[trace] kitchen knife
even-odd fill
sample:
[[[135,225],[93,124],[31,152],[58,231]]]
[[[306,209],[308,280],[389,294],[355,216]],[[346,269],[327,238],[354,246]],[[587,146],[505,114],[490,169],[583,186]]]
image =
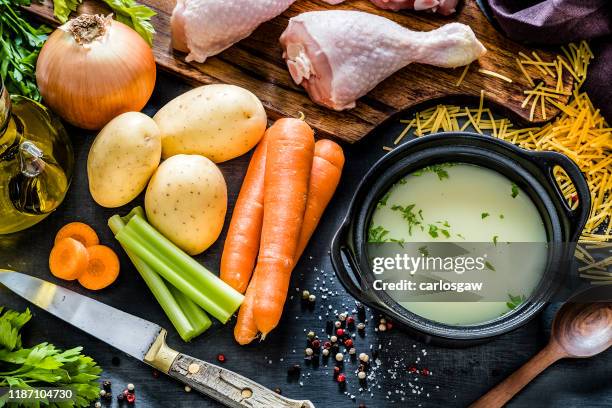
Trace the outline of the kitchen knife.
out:
[[[174,378],[231,408],[315,408],[311,402],[306,400],[301,401],[288,399],[245,377],[231,371],[176,351],[167,346],[165,340],[167,332],[162,327],[46,281],[17,272],[0,269],[0,283],[30,302],[87,333]]]

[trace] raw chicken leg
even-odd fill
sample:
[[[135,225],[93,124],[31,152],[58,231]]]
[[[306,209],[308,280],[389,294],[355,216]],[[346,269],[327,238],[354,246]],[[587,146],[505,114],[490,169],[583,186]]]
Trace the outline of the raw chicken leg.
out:
[[[369,0],[380,8],[396,11],[403,9],[413,9],[418,11],[423,10],[428,10],[445,15],[450,15],[456,11],[456,6],[459,0]],[[330,4],[339,4],[344,2],[346,0],[323,0]]]
[[[383,17],[359,11],[328,10],[303,13],[290,19],[289,24],[280,39],[286,61],[293,80],[305,88],[314,102],[338,110],[354,108],[357,99],[367,93],[383,80],[401,68],[413,62],[423,63],[443,67],[455,67],[467,65],[485,53],[486,49],[476,38],[469,26],[458,23],[451,23],[429,32],[412,31]]]
[[[185,61],[204,62],[208,57],[218,54],[235,43],[249,36],[260,24],[277,16],[286,10],[296,0],[178,0],[172,15],[171,22],[173,47],[188,54]]]

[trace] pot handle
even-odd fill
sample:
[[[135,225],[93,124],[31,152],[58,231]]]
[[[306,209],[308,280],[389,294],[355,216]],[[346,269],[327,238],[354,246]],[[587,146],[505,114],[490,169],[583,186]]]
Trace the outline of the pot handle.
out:
[[[583,229],[591,208],[591,198],[589,188],[586,180],[580,169],[573,160],[562,154],[556,152],[547,151],[543,152],[531,152],[538,160],[535,161],[539,167],[543,170],[545,175],[548,180],[554,187],[557,195],[557,199],[561,202],[564,210],[571,222],[570,238],[577,240]],[[555,166],[561,167],[566,173],[574,185],[577,194],[578,202],[576,209],[571,209],[558,185],[553,172]]]
[[[362,279],[359,273],[354,272],[360,270],[353,251],[349,246],[347,241],[350,223],[346,219],[337,232],[332,241],[330,256],[333,267],[339,280],[344,287],[354,298],[367,303],[378,303],[375,299],[362,288]],[[342,258],[343,253],[348,261],[349,266]]]

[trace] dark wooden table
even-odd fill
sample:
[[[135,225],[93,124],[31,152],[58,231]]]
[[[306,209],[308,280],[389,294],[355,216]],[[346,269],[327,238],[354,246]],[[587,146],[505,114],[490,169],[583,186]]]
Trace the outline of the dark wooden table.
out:
[[[382,145],[391,145],[400,128],[397,124],[388,124],[359,143],[346,148],[347,163],[341,185],[292,278],[291,291],[280,326],[266,341],[245,347],[238,346],[233,339],[233,323],[223,326],[217,323],[203,335],[187,345],[182,342],[106,226],[106,219],[118,211],[101,208],[92,201],[87,188],[86,159],[94,134],[70,128],[75,148],[77,162],[73,184],[63,206],[43,222],[24,232],[0,238],[0,267],[7,267],[49,280],[171,329],[170,345],[190,354],[213,362],[220,352],[227,357],[224,366],[254,379],[271,388],[280,387],[284,395],[295,398],[308,398],[318,407],[356,407],[363,402],[369,407],[408,406],[436,407],[465,406],[511,373],[547,343],[554,304],[524,327],[483,345],[461,349],[448,349],[420,343],[396,327],[385,333],[373,332],[378,316],[367,310],[368,325],[365,337],[355,337],[357,352],[379,350],[374,380],[362,392],[355,373],[357,363],[346,364],[347,386],[342,390],[332,378],[333,364],[305,364],[303,357],[306,332],[312,329],[321,336],[327,320],[334,320],[334,311],[354,310],[355,302],[336,280],[329,260],[328,249],[334,232],[344,216],[348,202],[360,180],[370,166],[384,154]],[[127,383],[134,383],[137,389],[137,407],[216,407],[221,405],[195,393],[186,393],[181,385],[168,378],[154,376],[152,369],[34,307],[32,320],[27,327],[25,337],[27,345],[47,341],[64,348],[80,345],[104,368],[103,378],[112,380],[114,394],[120,392]],[[612,351],[592,359],[560,361],[540,376],[510,403],[514,407],[612,407]],[[103,243],[112,247],[121,255],[122,271],[118,280],[108,289],[98,292],[88,292],[77,284],[58,281],[48,273],[47,259],[56,231],[64,224],[74,220],[84,221],[95,227]],[[173,97],[187,90],[188,86],[171,77],[160,74],[156,91],[145,111],[150,115]],[[249,159],[248,155],[220,165],[228,183],[231,210]],[[215,245],[198,259],[212,269],[217,271],[224,238],[223,234]],[[29,305],[4,288],[0,288],[0,304],[20,310]],[[299,294],[303,288],[317,294],[316,306],[312,309],[303,306]],[[302,364],[301,377],[297,380],[288,377],[287,368],[294,364]],[[431,370],[431,375],[409,374],[409,367]],[[122,212],[142,202],[142,198],[118,212]],[[329,288],[325,300],[321,287]]]

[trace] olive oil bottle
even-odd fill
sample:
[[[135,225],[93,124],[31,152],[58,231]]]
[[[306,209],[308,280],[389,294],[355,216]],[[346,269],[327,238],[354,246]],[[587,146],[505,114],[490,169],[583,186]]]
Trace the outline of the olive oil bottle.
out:
[[[64,199],[71,181],[74,164],[74,154],[70,140],[61,122],[56,118],[42,105],[28,98],[20,96],[9,96],[0,79],[0,234],[7,234],[28,228],[42,220],[58,207]]]

